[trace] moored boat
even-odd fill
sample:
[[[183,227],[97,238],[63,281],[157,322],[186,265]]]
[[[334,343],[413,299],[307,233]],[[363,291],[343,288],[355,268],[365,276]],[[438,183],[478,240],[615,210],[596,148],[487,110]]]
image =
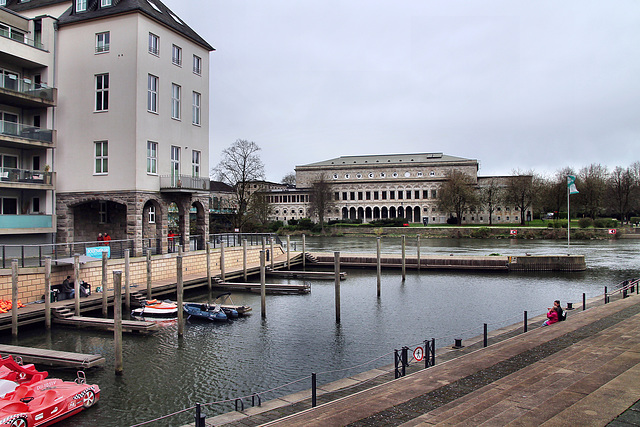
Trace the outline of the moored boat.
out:
[[[169,318],[177,316],[177,304],[170,301],[160,301],[155,299],[153,300],[142,300],[142,306],[133,310],[131,314],[134,316],[143,317],[152,317]]]
[[[213,321],[226,321],[229,319],[228,317],[219,305],[213,306],[207,304],[197,303],[184,303],[184,310],[190,319],[191,317]]]

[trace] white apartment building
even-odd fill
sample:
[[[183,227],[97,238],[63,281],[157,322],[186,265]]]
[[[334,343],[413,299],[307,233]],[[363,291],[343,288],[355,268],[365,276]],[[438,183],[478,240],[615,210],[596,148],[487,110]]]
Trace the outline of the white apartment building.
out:
[[[57,177],[55,191],[58,242],[87,241],[95,240],[98,233],[109,233],[113,240],[128,239],[135,242],[134,252],[139,255],[147,246],[157,253],[167,251],[167,234],[172,231],[185,243],[194,235],[199,236],[200,246],[208,232],[209,210],[209,135],[209,54],[213,48],[159,0],[6,0],[6,7],[28,17],[54,16],[57,28],[53,50],[55,59],[55,85],[58,97],[53,125],[57,131],[57,143],[52,165]]]

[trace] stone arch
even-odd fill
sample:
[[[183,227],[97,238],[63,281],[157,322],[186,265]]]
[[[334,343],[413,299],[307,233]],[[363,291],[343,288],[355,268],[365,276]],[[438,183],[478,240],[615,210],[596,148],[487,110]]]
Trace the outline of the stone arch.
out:
[[[396,208],[393,206],[392,205],[389,209],[389,218],[396,218]]]
[[[358,207],[357,212],[357,218],[360,219],[364,219],[364,208],[362,207]]]
[[[162,244],[163,230],[165,227],[166,217],[166,213],[162,207],[162,204],[157,200],[152,198],[144,202],[142,216],[142,246],[145,253],[147,249],[150,249],[152,254],[157,254],[162,253]]]
[[[381,218],[380,208],[376,206],[376,207],[373,208],[373,219],[376,220]]]
[[[389,218],[389,212],[387,207],[382,207],[381,210],[381,219],[385,219]]]
[[[343,207],[342,210],[342,219],[348,219],[349,215],[348,209],[347,207]]]
[[[396,211],[397,213],[397,217],[399,218],[403,218],[405,217],[405,213],[404,208],[403,206],[399,206]]]
[[[421,211],[419,206],[415,206],[417,207],[414,207],[414,214],[413,218],[414,222],[421,222]]]
[[[208,234],[205,210],[205,207],[201,201],[196,199],[192,202],[189,214],[189,234],[191,242],[190,243],[190,250],[204,250],[208,238],[207,234]]]
[[[112,240],[125,240],[135,238],[135,230],[129,230],[127,218],[129,214],[129,200],[106,196],[103,197],[86,197],[69,201],[67,205],[67,212],[70,213],[69,218],[68,228],[71,239],[68,241],[81,242],[89,242],[97,240],[98,233],[108,233]]]
[[[365,220],[367,221],[371,221],[372,219],[372,208],[370,207],[366,207],[365,210]]]

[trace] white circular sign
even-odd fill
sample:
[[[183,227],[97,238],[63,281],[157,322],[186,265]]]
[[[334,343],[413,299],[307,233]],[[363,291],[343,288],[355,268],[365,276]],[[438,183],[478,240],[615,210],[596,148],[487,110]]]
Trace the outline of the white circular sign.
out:
[[[415,360],[419,362],[423,360],[424,355],[423,348],[421,347],[417,347],[413,352],[413,356]]]

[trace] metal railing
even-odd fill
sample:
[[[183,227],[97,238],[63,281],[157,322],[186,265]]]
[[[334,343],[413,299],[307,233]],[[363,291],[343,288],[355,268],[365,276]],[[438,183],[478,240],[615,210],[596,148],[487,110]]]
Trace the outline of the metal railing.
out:
[[[53,131],[48,129],[44,129],[32,126],[8,121],[0,120],[0,134],[16,137],[24,138],[44,142],[53,143]]]
[[[52,183],[52,178],[53,172],[26,169],[12,168],[0,168],[0,182],[18,182],[27,183],[50,184]]]
[[[209,234],[209,242],[212,246],[212,248],[220,247],[223,243],[225,247],[231,247],[242,246],[244,240],[247,240],[248,245],[261,245],[264,237],[266,240],[266,244],[270,245],[270,239],[273,238],[275,244],[282,245],[283,243],[277,235],[273,233],[224,233],[220,234]]]
[[[44,50],[44,45],[39,41],[32,39],[26,37],[24,33],[18,31],[14,31],[3,28],[0,31],[0,36],[11,39],[11,40],[34,47],[38,49]]]
[[[209,178],[196,177],[187,175],[164,175],[160,177],[160,189],[174,189],[178,190],[183,189],[189,190],[208,191],[210,183],[209,182]]]
[[[44,99],[50,101],[54,101],[54,89],[49,87],[45,84],[41,83],[33,83],[25,79],[13,78],[6,75],[0,75],[0,87],[9,90],[25,94],[31,96]]]

